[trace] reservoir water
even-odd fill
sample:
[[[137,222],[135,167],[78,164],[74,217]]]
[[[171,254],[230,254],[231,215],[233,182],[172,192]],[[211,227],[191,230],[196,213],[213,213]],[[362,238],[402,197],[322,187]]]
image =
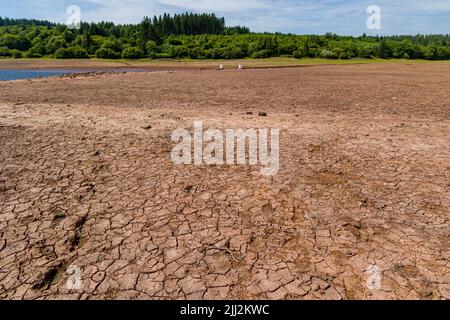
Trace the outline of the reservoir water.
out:
[[[143,69],[133,68],[108,69],[83,70],[75,69],[0,69],[0,81],[18,80],[22,79],[43,78],[54,76],[60,76],[68,74],[73,74],[87,72],[99,72],[103,71],[120,72],[139,72],[148,71]]]
[[[45,69],[41,70],[21,69],[0,69],[0,81],[11,80],[27,79],[43,77],[58,76],[71,73],[76,73],[76,70],[57,70]]]

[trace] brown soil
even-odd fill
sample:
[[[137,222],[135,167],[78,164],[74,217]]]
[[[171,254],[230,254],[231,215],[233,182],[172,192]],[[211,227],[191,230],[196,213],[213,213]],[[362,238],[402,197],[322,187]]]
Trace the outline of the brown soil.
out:
[[[94,75],[87,77],[0,82],[0,299],[66,298],[71,299],[129,298],[138,299],[407,299],[450,299],[450,64],[429,63],[412,65],[389,64],[233,71],[190,71]],[[204,126],[216,128],[280,128],[281,167],[277,176],[264,177],[255,166],[174,166],[170,158],[172,130],[179,127],[192,128],[194,120],[203,120]],[[79,266],[82,273],[82,290],[70,290],[66,287],[67,267]],[[382,272],[381,290],[371,290],[366,286],[368,265],[378,265]]]

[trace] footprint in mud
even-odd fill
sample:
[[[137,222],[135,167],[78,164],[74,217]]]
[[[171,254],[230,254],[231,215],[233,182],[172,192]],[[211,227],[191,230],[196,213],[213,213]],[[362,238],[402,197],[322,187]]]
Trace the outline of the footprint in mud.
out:
[[[86,239],[86,238],[82,236],[82,230],[86,222],[88,217],[87,215],[82,215],[84,216],[79,217],[75,223],[74,226],[75,231],[73,235],[66,240],[66,242],[71,252],[79,248],[85,243]]]
[[[421,275],[417,267],[412,265],[398,265],[394,267],[394,271],[403,277],[408,279],[411,278],[416,278],[420,276]]]
[[[64,264],[62,261],[55,266],[50,268],[33,284],[32,289],[37,290],[45,290],[49,288],[52,284],[56,283],[61,279],[63,274]]]
[[[274,209],[271,203],[270,202],[266,204],[262,207],[262,213],[267,215],[272,214],[273,214],[275,210]]]
[[[348,231],[352,234],[357,238],[359,239],[360,238],[363,236],[363,230],[362,232],[363,227],[362,223],[350,217],[345,217],[342,226],[344,229],[344,230]]]
[[[39,247],[39,252],[43,255],[47,257],[47,259],[51,260],[55,260],[57,257],[57,256],[54,251],[54,247],[52,246],[41,246],[43,247]]]
[[[299,201],[295,200],[292,209],[292,222],[296,224],[298,224],[302,223],[305,219],[305,204],[301,201]]]
[[[51,213],[53,214],[52,225],[53,226],[57,225],[58,224],[68,216],[66,212],[66,211],[63,210],[59,208],[57,208]]]
[[[396,273],[408,281],[408,287],[413,290],[423,299],[432,299],[437,296],[436,292],[436,288],[434,287],[433,283],[428,280],[420,271],[416,266],[412,265],[396,265],[393,270]]]

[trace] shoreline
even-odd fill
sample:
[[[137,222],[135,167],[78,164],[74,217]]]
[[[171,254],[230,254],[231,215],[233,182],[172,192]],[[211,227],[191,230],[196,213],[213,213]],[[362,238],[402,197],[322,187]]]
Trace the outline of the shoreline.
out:
[[[319,66],[336,65],[354,65],[386,63],[401,64],[421,64],[425,63],[436,64],[448,64],[449,61],[406,60],[386,60],[372,59],[336,60],[314,59],[272,58],[267,59],[248,59],[226,60],[153,60],[112,60],[90,59],[69,59],[65,60],[61,59],[0,59],[0,70],[13,69],[21,70],[24,69],[33,70],[52,69],[57,70],[66,69],[90,71],[94,71],[100,69],[104,71],[125,69],[130,70],[134,69],[138,70],[159,71],[194,70],[211,70],[218,69],[218,66],[222,64],[225,69],[234,69],[241,64],[247,69],[252,69],[293,68]]]

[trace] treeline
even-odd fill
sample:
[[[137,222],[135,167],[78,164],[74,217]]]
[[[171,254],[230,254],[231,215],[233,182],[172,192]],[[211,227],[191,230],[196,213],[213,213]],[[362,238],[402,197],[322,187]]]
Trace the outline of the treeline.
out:
[[[227,27],[223,18],[218,18],[213,14],[198,14],[186,13],[172,16],[167,14],[158,17],[146,18],[140,24],[118,25],[109,22],[91,23],[81,23],[81,30],[70,30],[64,25],[35,20],[1,18],[0,33],[0,57],[20,58],[24,57],[89,58],[93,57],[110,59],[171,58],[214,59],[263,58],[278,56],[292,56],[296,58],[315,57],[332,59],[375,58],[425,59],[430,60],[450,60],[450,35],[428,35],[375,37],[364,35],[359,37],[339,36],[331,33],[324,35],[261,34],[253,33],[246,27]]]
[[[150,40],[160,42],[165,36],[172,35],[189,35],[212,34],[223,34],[225,30],[225,22],[224,18],[218,18],[213,14],[200,14],[186,13],[180,15],[176,14],[172,17],[171,15],[165,13],[165,14],[159,17],[155,16],[151,19],[145,16],[139,28],[141,38],[144,43]]]
[[[43,20],[29,19],[14,19],[5,17],[5,18],[0,17],[0,27],[3,26],[24,25],[32,25],[49,26],[53,26],[57,24],[47,21]]]
[[[404,37],[400,39],[388,37],[341,37],[333,35],[316,36],[316,35],[247,34],[230,36],[224,35],[173,36],[166,37],[164,44],[157,46],[153,43],[147,49],[147,57],[161,57],[203,59],[266,58],[278,56],[292,56],[296,58],[307,58],[346,59],[361,58],[370,59],[377,58],[388,59],[392,58],[405,59],[450,60],[450,46],[442,44],[450,40],[450,36],[431,36],[437,41],[430,41],[428,45],[421,45],[415,42],[413,37]]]

